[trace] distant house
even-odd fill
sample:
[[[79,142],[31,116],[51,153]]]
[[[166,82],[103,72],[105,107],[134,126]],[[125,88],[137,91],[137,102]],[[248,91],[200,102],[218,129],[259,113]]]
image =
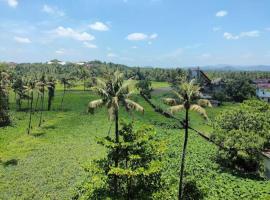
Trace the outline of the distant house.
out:
[[[270,103],[270,83],[266,84],[257,84],[256,87],[256,93],[257,97],[258,97],[263,100],[269,103]]]
[[[190,80],[194,79],[202,86],[210,86],[211,84],[211,80],[202,70],[201,71],[199,67],[195,67],[197,68],[190,68],[188,71],[188,79]]]
[[[212,104],[217,106],[220,105],[220,102],[212,99],[214,98],[212,98],[213,93],[220,91],[225,87],[225,83],[223,79],[222,78],[218,78],[214,80],[212,80],[198,67],[194,68],[190,68],[188,71],[188,79],[189,81],[193,79],[195,79],[200,86],[201,88],[201,98],[207,99],[211,100]]]
[[[196,68],[190,68],[188,71],[188,80],[194,79],[199,83],[201,87],[203,92],[209,94],[222,90],[225,86],[225,83],[223,79],[221,78],[219,78],[212,80],[198,67]]]
[[[256,86],[256,93],[257,97],[265,101],[270,103],[270,79],[255,79],[257,80],[253,80],[253,82]]]

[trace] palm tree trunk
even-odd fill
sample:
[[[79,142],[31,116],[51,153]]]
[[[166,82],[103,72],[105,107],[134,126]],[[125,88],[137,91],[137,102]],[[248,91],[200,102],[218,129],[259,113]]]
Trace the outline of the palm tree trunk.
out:
[[[184,143],[182,152],[182,156],[180,168],[180,173],[179,190],[178,199],[181,200],[183,199],[183,185],[184,169],[185,161],[186,151],[188,139],[188,129],[189,125],[188,120],[188,109],[186,109],[185,124],[185,128]]]
[[[66,84],[64,84],[64,89],[61,102],[61,110],[63,110],[63,103],[66,90]]]
[[[52,97],[49,93],[48,100],[48,111],[52,110],[51,109],[52,99]]]
[[[116,110],[115,113],[115,143],[118,144],[119,142],[119,134],[118,119],[118,110]],[[118,188],[118,184],[117,177],[115,174],[114,179],[114,192],[116,196],[117,194]],[[118,162],[119,162],[118,158],[119,152],[118,147],[116,148],[115,163],[115,167],[118,167]]]
[[[31,93],[30,109],[29,121],[28,128],[28,134],[30,134],[31,126],[32,118],[32,114],[33,108],[32,110],[33,106],[33,90]]]
[[[39,128],[41,126],[42,122],[42,118],[44,106],[44,88],[42,94],[41,100],[42,98],[42,105],[41,110],[39,124]]]
[[[86,78],[83,78],[84,84],[84,92],[86,87],[85,79]]]
[[[40,94],[38,92],[38,95],[35,106],[35,111],[37,111],[37,107],[39,99]]]

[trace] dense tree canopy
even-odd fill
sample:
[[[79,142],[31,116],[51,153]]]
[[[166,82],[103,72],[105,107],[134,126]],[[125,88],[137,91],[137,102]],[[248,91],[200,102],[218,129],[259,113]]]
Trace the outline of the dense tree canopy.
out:
[[[212,138],[220,147],[220,153],[219,155],[221,159],[225,159],[225,163],[231,166],[250,171],[255,171],[259,169],[261,157],[260,155],[262,150],[269,144],[270,134],[270,108],[268,104],[264,102],[257,100],[250,100],[243,103],[240,107],[232,109],[225,111],[216,117],[214,125],[214,130]]]

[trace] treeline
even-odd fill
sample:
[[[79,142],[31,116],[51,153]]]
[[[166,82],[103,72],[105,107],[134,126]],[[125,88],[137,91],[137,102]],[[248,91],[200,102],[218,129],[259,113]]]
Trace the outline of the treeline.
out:
[[[70,75],[71,76],[80,78],[80,72],[82,68],[88,72],[92,77],[99,77],[112,72],[118,70],[124,73],[125,80],[126,79],[132,78],[136,80],[147,79],[153,81],[165,81],[169,82],[173,80],[177,76],[180,74],[185,74],[186,70],[178,68],[172,69],[157,68],[137,67],[129,67],[125,65],[96,61],[92,61],[85,63],[81,65],[73,63],[69,63],[61,64],[59,61],[55,60],[49,64],[45,63],[27,63],[15,64],[11,65],[4,63],[0,64],[1,65],[5,65],[9,68],[12,68],[12,70],[17,76],[39,77],[39,74],[45,74],[48,76],[55,77],[53,78],[58,79],[64,76]]]
[[[270,71],[234,71],[206,71],[206,73],[209,77],[211,79],[219,78],[228,79],[248,79],[252,80],[257,79],[270,79]]]

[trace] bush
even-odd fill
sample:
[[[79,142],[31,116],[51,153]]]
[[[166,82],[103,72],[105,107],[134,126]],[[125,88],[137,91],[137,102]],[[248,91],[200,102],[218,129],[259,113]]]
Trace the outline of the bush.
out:
[[[268,144],[270,136],[270,113],[267,108],[264,113],[262,110],[266,107],[259,101],[255,100],[253,101],[248,101],[244,103],[238,108],[233,109],[225,111],[216,117],[214,124],[214,134],[212,134],[212,138],[220,147],[219,158],[223,159],[224,163],[231,167],[235,167],[242,170],[249,171],[256,171],[259,169],[261,158],[261,152]]]
[[[139,129],[135,131],[132,123],[123,123],[122,128],[119,133],[120,137],[120,141],[118,145],[110,137],[99,139],[99,143],[106,147],[108,151],[106,158],[96,161],[87,169],[91,175],[91,179],[87,180],[79,191],[79,196],[76,198],[96,199],[94,198],[103,199],[109,198],[116,199],[149,199],[157,191],[162,188],[161,181],[161,173],[162,167],[161,160],[165,147],[164,143],[155,139],[155,132],[152,127],[147,126],[143,126]],[[114,177],[117,177],[118,185],[118,189],[116,195],[114,189]],[[114,162],[114,158],[118,155],[119,166],[115,167]]]

